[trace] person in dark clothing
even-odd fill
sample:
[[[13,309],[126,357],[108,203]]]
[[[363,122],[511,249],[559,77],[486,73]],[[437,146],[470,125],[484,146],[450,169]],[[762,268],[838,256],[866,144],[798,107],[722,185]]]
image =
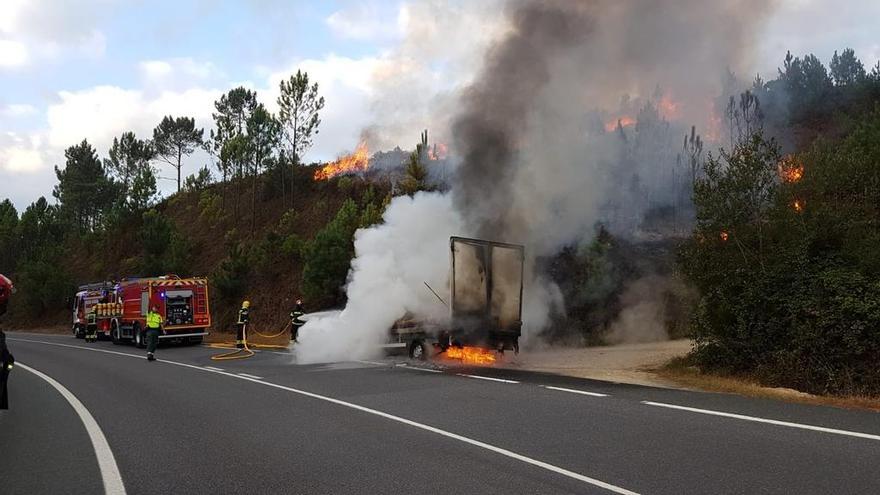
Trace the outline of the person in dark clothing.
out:
[[[248,325],[249,321],[250,302],[245,300],[242,304],[241,308],[238,313],[236,343],[236,347],[240,349],[245,348],[246,344],[246,326]]]
[[[9,351],[6,342],[6,334],[0,329],[0,410],[4,410],[8,409],[8,398],[7,381],[14,364],[14,357]]]
[[[297,338],[299,329],[306,323],[302,318],[305,314],[303,309],[302,300],[297,298],[295,308],[290,312],[291,330],[291,342],[297,342]]]

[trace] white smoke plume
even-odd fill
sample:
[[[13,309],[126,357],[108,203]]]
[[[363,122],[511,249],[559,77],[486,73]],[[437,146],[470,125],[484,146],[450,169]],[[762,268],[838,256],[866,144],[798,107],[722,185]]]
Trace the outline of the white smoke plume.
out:
[[[750,65],[753,40],[767,12],[767,3],[756,0],[701,1],[603,0],[588,1],[509,1],[502,21],[489,21],[499,39],[488,44],[482,67],[472,79],[459,75],[457,79],[472,81],[451,103],[448,90],[438,94],[402,94],[395,83],[385,92],[388,112],[377,120],[375,129],[395,129],[413,115],[430,120],[423,125],[453,138],[450,151],[460,158],[450,195],[424,194],[395,200],[385,214],[385,224],[358,232],[347,291],[348,304],[341,314],[305,324],[299,356],[304,363],[368,356],[394,321],[408,311],[421,315],[441,309],[422,285],[423,280],[445,289],[448,275],[448,236],[467,235],[526,245],[527,257],[551,255],[563,246],[589,238],[596,222],[609,215],[637,224],[646,209],[668,196],[670,165],[669,139],[656,140],[657,128],[681,136],[691,122],[706,130],[714,120],[713,105],[726,70],[745,71]],[[523,315],[526,336],[541,330],[554,306],[561,306],[558,290],[531,269],[535,264],[529,261]],[[606,121],[649,103],[653,103],[633,128],[607,133]],[[402,60],[417,60],[418,32],[401,47]],[[401,94],[421,103],[409,113]],[[437,56],[437,44],[431,44],[426,58]]]
[[[423,284],[427,283],[441,294],[447,289],[449,254],[449,236],[462,234],[463,225],[460,217],[452,207],[451,198],[444,194],[419,192],[414,197],[398,196],[390,203],[383,217],[385,223],[371,228],[358,230],[355,235],[355,257],[352,264],[347,287],[348,303],[341,312],[310,321],[301,329],[296,354],[298,363],[313,363],[370,358],[379,353],[378,345],[384,341],[393,323],[408,311],[427,317],[445,315],[446,309]]]

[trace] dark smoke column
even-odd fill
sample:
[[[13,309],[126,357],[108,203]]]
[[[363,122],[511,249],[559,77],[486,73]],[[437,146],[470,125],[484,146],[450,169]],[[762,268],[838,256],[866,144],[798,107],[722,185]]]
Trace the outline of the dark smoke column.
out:
[[[463,93],[460,104],[463,112],[454,119],[452,129],[456,148],[463,160],[457,170],[453,192],[454,203],[468,223],[468,228],[479,237],[514,242],[524,240],[527,226],[515,209],[512,184],[520,164],[518,150],[536,100],[550,80],[549,63],[564,49],[577,46],[584,41],[593,27],[593,21],[582,6],[570,1],[529,1],[512,3],[508,14],[511,18],[512,32],[488,51],[482,70],[475,83]]]

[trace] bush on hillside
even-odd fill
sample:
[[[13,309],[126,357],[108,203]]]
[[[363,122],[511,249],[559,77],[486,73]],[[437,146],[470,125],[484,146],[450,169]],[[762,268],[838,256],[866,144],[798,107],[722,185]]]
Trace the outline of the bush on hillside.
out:
[[[249,272],[249,265],[246,254],[239,244],[235,244],[230,246],[228,255],[211,275],[211,284],[214,289],[216,294],[223,300],[228,301],[234,301],[244,293]]]
[[[48,259],[38,259],[25,261],[19,264],[16,281],[16,286],[26,309],[31,315],[39,315],[45,312],[64,307],[66,299],[72,293],[73,283],[65,270],[61,269],[59,264]]]
[[[818,143],[808,152],[781,160],[776,145],[757,136],[720,157],[710,157],[705,168],[705,177],[696,183],[694,199],[697,210],[697,225],[693,236],[681,252],[681,267],[701,293],[693,327],[696,339],[695,358],[704,369],[754,376],[771,384],[791,387],[815,393],[880,394],[880,280],[880,259],[876,249],[880,219],[880,132],[880,111],[876,111],[840,144]]]
[[[352,200],[348,198],[339,210],[334,219],[318,232],[307,250],[303,272],[302,288],[306,297],[312,300],[333,301],[338,302],[341,295],[341,289],[345,282],[351,259],[354,253],[353,242],[353,235],[360,222],[360,217],[357,206]]]

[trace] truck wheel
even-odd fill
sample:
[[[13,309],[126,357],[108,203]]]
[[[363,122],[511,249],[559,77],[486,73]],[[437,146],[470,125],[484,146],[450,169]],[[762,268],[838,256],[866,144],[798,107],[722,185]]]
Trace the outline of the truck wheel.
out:
[[[110,333],[110,337],[111,341],[114,345],[121,345],[122,343],[121,339],[120,338],[118,325],[114,325],[111,329]]]
[[[423,341],[419,340],[414,340],[411,344],[409,348],[409,355],[410,359],[420,360],[423,361],[427,359],[428,355],[428,351],[427,347]]]
[[[144,333],[140,328],[134,327],[134,339],[136,347],[141,349],[146,348],[146,341]]]

